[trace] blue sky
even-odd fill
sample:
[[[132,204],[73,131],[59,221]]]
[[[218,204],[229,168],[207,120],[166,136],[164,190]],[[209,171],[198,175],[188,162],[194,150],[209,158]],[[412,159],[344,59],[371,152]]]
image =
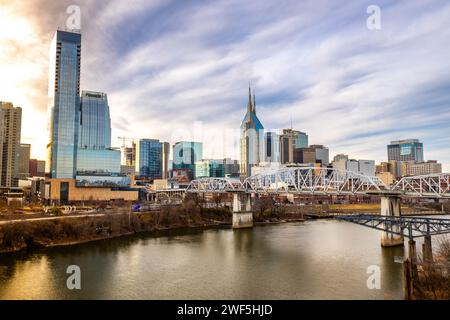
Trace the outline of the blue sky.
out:
[[[245,112],[248,82],[256,89],[258,116],[267,129],[280,129],[291,126],[309,134],[311,143],[329,145],[331,154],[346,153],[354,158],[386,160],[386,146],[392,139],[419,138],[425,143],[425,159],[438,159],[450,172],[450,3],[446,1],[268,1],[172,1],[168,0],[54,1],[12,1],[0,0],[3,16],[18,22],[28,31],[16,35],[9,29],[0,33],[0,46],[4,52],[0,64],[1,70],[27,68],[0,84],[0,100],[10,100],[24,108],[24,140],[33,143],[33,154],[44,155],[45,138],[35,132],[45,132],[47,104],[48,54],[51,39],[56,28],[65,25],[67,7],[72,4],[80,5],[82,15],[82,89],[108,92],[113,121],[113,137],[154,138],[172,142],[185,138],[204,140],[205,157],[237,157],[237,130]],[[367,7],[373,4],[381,7],[381,30],[370,30],[366,27]]]

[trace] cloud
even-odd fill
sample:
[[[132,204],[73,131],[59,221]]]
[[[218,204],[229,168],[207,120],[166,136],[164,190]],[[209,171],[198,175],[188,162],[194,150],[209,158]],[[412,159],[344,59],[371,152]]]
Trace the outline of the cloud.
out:
[[[82,89],[107,91],[113,120],[113,136],[156,138],[172,142],[183,132],[192,136],[197,121],[202,121],[205,156],[237,156],[235,134],[244,115],[249,80],[257,91],[258,115],[266,128],[276,129],[290,126],[291,118],[295,127],[309,134],[311,142],[329,145],[332,153],[349,153],[352,157],[380,160],[386,160],[386,145],[392,140],[404,138],[420,138],[425,144],[426,158],[443,161],[450,169],[450,158],[449,137],[450,83],[448,53],[450,49],[450,5],[445,1],[415,3],[379,1],[382,16],[381,31],[370,31],[366,26],[368,0],[345,3],[334,1],[270,1],[244,2],[235,0],[207,2],[201,1],[59,1],[39,0],[25,6],[23,1],[8,1],[8,16],[21,26],[22,33],[0,33],[0,47],[4,51],[1,68],[14,76],[12,80],[2,82],[0,99],[8,99],[31,110],[24,118],[46,113],[46,93],[49,44],[55,28],[65,22],[65,8],[73,2],[81,6],[83,18]],[[24,136],[33,137],[30,130],[42,132],[46,128],[44,123],[27,127]],[[43,142],[36,142],[36,148],[43,149]]]

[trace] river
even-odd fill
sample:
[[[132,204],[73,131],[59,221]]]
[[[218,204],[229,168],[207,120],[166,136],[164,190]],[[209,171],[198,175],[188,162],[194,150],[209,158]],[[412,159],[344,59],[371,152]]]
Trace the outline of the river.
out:
[[[402,299],[402,265],[394,261],[394,256],[403,256],[403,248],[380,248],[380,232],[374,230],[344,222],[332,220],[312,220],[305,222],[259,226],[246,230],[217,229],[179,230],[114,239],[67,247],[51,248],[35,251],[10,254],[0,256],[0,299]],[[78,265],[81,270],[81,290],[68,291],[66,284],[67,276],[66,270],[69,265]],[[378,266],[381,271],[381,289],[371,289],[367,287],[369,266]]]

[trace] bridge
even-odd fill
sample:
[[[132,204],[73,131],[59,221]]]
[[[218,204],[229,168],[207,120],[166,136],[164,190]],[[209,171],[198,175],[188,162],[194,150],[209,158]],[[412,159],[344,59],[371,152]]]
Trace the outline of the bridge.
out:
[[[450,199],[450,174],[448,173],[408,177],[403,178],[392,186],[385,185],[379,178],[367,176],[354,172],[337,170],[329,168],[299,167],[293,167],[267,172],[249,177],[243,181],[224,178],[206,178],[192,181],[185,191],[191,193],[233,193],[233,228],[253,227],[253,215],[251,211],[251,198],[253,194],[266,195],[299,194],[304,195],[362,195],[379,196],[381,200],[381,217],[401,217],[400,203],[401,197],[440,199]],[[403,245],[403,235],[393,232],[384,231],[382,237],[382,246],[388,246]]]

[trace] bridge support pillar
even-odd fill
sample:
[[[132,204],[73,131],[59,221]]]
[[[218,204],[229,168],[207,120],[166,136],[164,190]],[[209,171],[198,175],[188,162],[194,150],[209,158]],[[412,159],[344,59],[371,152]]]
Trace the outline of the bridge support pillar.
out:
[[[381,216],[393,217],[397,217],[401,216],[401,204],[400,197],[396,196],[386,195],[381,197]],[[404,246],[404,241],[403,236],[394,234],[389,232],[382,232],[381,240],[381,244],[383,247]],[[401,233],[401,230],[396,226],[385,226],[391,228],[396,232]]]
[[[424,242],[422,246],[422,253],[423,259],[425,263],[432,263],[433,261],[432,246],[431,237],[432,236],[428,235],[424,237]]]
[[[252,228],[253,226],[253,214],[251,206],[251,195],[246,193],[233,193],[233,214],[232,227],[233,229]]]

